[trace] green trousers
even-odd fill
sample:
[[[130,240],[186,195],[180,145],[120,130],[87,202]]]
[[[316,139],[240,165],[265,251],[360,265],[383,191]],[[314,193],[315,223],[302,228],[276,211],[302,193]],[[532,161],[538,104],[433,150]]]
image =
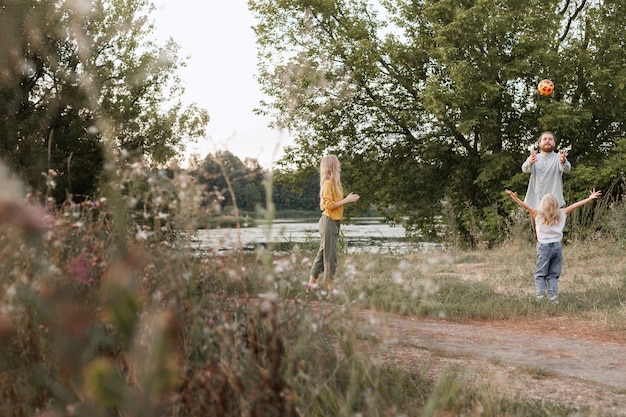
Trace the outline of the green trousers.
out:
[[[335,221],[322,214],[318,224],[321,237],[320,246],[311,269],[310,275],[318,279],[323,272],[324,279],[331,283],[337,268],[337,250],[340,228],[340,221]]]

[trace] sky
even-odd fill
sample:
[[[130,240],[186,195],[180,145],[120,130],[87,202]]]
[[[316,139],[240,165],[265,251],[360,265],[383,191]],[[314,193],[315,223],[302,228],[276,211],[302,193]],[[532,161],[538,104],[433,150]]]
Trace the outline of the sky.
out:
[[[289,144],[288,134],[266,127],[271,119],[253,114],[253,108],[258,107],[263,95],[256,80],[256,47],[252,27],[255,21],[247,8],[247,0],[153,0],[157,10],[152,15],[156,27],[155,36],[162,41],[171,38],[181,46],[180,57],[188,57],[187,66],[178,71],[186,91],[182,101],[188,104],[193,102],[207,110],[211,119],[207,127],[207,138],[187,145],[187,154],[196,153],[202,158],[219,150],[228,150],[242,160],[247,157],[256,158],[263,167],[268,168],[281,156],[283,147]]]

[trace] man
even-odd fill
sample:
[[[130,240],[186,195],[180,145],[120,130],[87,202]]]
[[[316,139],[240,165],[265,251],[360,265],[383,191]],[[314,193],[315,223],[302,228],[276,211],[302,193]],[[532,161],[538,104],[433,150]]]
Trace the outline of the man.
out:
[[[565,204],[563,193],[563,187],[562,174],[567,173],[571,171],[571,165],[563,151],[555,152],[556,146],[556,140],[553,132],[545,131],[540,136],[538,140],[538,144],[540,152],[534,150],[522,165],[522,172],[531,174],[524,202],[533,209],[538,210],[543,195],[551,194],[557,199],[559,207],[563,207]],[[531,217],[531,222],[535,238],[537,238],[534,217]]]
[[[562,174],[571,172],[571,165],[563,151],[555,152],[556,146],[556,139],[552,132],[546,131],[541,134],[538,141],[540,152],[536,151],[532,152],[531,154],[522,165],[522,172],[531,174],[524,202],[534,209],[538,209],[541,198],[546,194],[550,193],[556,197],[560,207],[564,207],[565,203],[563,192],[563,187]]]

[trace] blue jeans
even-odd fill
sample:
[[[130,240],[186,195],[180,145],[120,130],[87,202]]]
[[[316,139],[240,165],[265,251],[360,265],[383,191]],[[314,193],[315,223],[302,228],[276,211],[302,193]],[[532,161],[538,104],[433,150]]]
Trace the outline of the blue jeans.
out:
[[[547,289],[548,296],[552,299],[556,299],[558,295],[558,279],[561,273],[563,260],[562,251],[562,245],[559,241],[554,243],[537,243],[537,253],[535,279],[536,291],[536,295],[544,295]]]

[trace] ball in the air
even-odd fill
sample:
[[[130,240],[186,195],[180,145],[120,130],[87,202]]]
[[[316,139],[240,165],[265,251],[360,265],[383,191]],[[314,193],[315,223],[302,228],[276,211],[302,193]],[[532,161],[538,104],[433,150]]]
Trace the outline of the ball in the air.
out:
[[[544,79],[539,82],[538,87],[538,93],[544,96],[547,96],[553,93],[554,89],[554,84],[551,80],[547,79]]]

